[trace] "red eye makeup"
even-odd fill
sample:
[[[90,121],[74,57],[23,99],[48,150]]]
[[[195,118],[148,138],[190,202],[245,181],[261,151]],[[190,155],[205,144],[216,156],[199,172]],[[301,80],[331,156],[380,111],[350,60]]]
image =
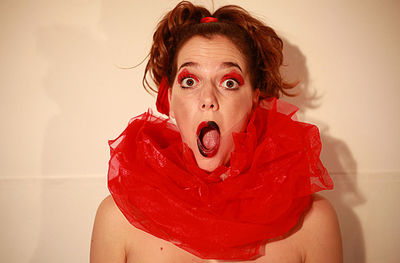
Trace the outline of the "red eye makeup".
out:
[[[189,88],[195,86],[196,82],[197,84],[199,80],[198,79],[194,74],[190,73],[187,69],[183,69],[178,75],[178,77],[177,79],[182,88]]]
[[[244,84],[244,80],[240,73],[235,72],[237,71],[233,71],[225,75],[224,76],[221,80],[221,85],[224,84],[226,84],[226,88],[231,89],[235,89],[243,85]],[[232,83],[238,85],[238,87],[234,86],[228,86],[233,84],[229,84],[229,81],[232,80],[237,83]]]

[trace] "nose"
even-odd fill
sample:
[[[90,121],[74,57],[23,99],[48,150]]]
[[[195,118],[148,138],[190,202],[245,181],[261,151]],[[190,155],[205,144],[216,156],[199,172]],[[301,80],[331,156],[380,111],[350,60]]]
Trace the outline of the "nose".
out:
[[[199,104],[200,110],[205,111],[211,110],[213,111],[217,111],[219,108],[218,99],[217,101],[216,95],[212,86],[210,85],[206,86],[208,87],[202,87]]]

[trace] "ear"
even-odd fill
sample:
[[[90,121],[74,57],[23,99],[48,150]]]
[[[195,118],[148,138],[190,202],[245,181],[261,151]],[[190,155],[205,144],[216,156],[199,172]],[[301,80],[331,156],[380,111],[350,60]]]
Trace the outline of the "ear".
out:
[[[253,94],[253,106],[254,108],[258,106],[259,102],[260,94],[260,90],[258,89],[256,89]]]
[[[168,88],[168,95],[169,111],[169,115],[171,118],[175,118],[174,115],[174,113],[171,106],[172,106],[171,102],[172,92],[172,88]]]

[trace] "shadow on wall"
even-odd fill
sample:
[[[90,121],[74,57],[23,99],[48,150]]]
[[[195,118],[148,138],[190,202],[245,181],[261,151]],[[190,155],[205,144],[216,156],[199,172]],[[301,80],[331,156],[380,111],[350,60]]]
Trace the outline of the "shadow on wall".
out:
[[[143,105],[151,106],[154,99],[147,95],[140,83],[133,83],[135,73],[144,74],[140,68],[130,71],[119,69],[110,54],[115,46],[110,39],[116,39],[125,31],[120,29],[118,25],[123,24],[135,32],[136,28],[125,25],[127,17],[136,21],[131,9],[137,8],[137,4],[130,5],[131,10],[125,7],[126,3],[121,3],[119,9],[103,5],[98,28],[66,25],[56,25],[40,28],[36,33],[37,54],[45,59],[48,64],[46,74],[43,78],[43,88],[51,99],[58,107],[58,113],[49,120],[44,136],[42,174],[53,179],[42,179],[41,192],[41,217],[39,237],[36,242],[37,246],[29,262],[88,262],[91,233],[95,213],[100,200],[106,196],[106,186],[107,162],[109,155],[107,140],[117,136],[122,129],[121,122],[126,125],[131,117],[144,110]],[[133,44],[130,50],[140,50],[134,44],[144,41],[135,39],[135,43],[129,42],[124,45]],[[137,60],[128,56],[127,60],[136,64]],[[117,10],[124,10],[125,17],[121,18],[121,13]],[[103,178],[89,177],[92,175],[103,175]],[[108,0],[101,4],[110,4],[115,3]],[[135,23],[135,27],[142,29],[142,25]],[[144,51],[137,56],[146,57]]]
[[[36,33],[37,53],[48,62],[46,74],[43,78],[43,88],[47,94],[58,107],[58,113],[49,120],[44,136],[42,174],[55,179],[42,180],[41,195],[41,221],[37,246],[30,262],[88,262],[91,233],[95,213],[101,199],[107,195],[106,185],[107,163],[109,156],[108,140],[116,137],[132,117],[143,111],[154,103],[154,99],[146,93],[137,78],[143,74],[143,66],[130,70],[122,70],[117,66],[125,63],[137,64],[146,54],[146,50],[139,48],[143,43],[145,38],[137,38],[134,33],[129,39],[125,32],[141,32],[145,27],[136,21],[142,21],[133,15],[138,9],[138,4],[102,0],[100,18],[96,27],[90,26],[56,25],[40,28]],[[127,53],[119,50],[120,45],[127,47]],[[120,61],[115,62],[116,53],[120,55]],[[103,175],[103,177],[95,178],[89,175]],[[130,52],[134,53],[138,58],[134,57]]]
[[[351,152],[346,143],[337,138],[333,137],[329,132],[329,125],[319,120],[312,120],[312,122],[318,125],[320,129],[323,148],[321,154],[322,161],[326,167],[334,181],[335,187],[333,191],[326,191],[321,193],[330,200],[337,212],[341,228],[343,244],[344,262],[350,262],[361,263],[365,262],[365,243],[360,221],[354,211],[356,207],[366,202],[366,200],[357,188],[357,164]],[[285,67],[283,67],[282,73],[285,79],[290,82],[299,81],[299,84],[293,89],[293,93],[300,95],[293,97],[288,97],[286,95],[283,99],[301,108],[298,113],[300,119],[304,119],[307,110],[318,108],[321,98],[310,82],[305,57],[299,49],[284,38],[284,49]]]
[[[94,208],[86,206],[97,197],[93,195],[94,189],[93,181],[83,177],[89,174],[106,174],[98,160],[104,159],[102,155],[107,154],[106,141],[101,134],[92,131],[103,131],[109,124],[104,121],[109,119],[107,103],[112,97],[111,91],[107,86],[111,83],[105,83],[103,78],[98,78],[99,72],[110,70],[103,61],[104,43],[84,28],[63,26],[54,26],[40,29],[36,34],[38,54],[44,57],[48,63],[47,73],[43,78],[43,87],[48,95],[59,107],[59,111],[48,123],[44,136],[42,174],[53,179],[42,179],[41,196],[41,219],[39,237],[36,249],[31,259],[30,263],[49,262],[65,262],[86,260],[90,243],[90,237],[85,237],[92,227],[87,224],[87,218],[92,218]],[[82,246],[86,249],[76,249]]]

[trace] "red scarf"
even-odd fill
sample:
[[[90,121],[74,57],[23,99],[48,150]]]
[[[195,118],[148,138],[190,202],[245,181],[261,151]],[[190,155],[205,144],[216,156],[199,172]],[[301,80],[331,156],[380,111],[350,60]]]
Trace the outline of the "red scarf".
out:
[[[116,139],[109,142],[111,150],[108,178],[108,187],[117,205],[130,223],[136,227],[176,245],[199,257],[207,259],[246,260],[260,256],[260,245],[269,239],[282,236],[297,224],[299,219],[310,203],[311,194],[321,190],[333,188],[333,183],[319,158],[321,145],[318,128],[312,125],[296,121],[292,117],[296,110],[293,105],[273,99],[265,102],[255,109],[244,133],[233,133],[235,148],[231,155],[230,163],[209,173],[198,167],[191,149],[181,141],[181,137],[177,127],[168,120],[154,116],[150,111],[132,119],[123,133]]]

